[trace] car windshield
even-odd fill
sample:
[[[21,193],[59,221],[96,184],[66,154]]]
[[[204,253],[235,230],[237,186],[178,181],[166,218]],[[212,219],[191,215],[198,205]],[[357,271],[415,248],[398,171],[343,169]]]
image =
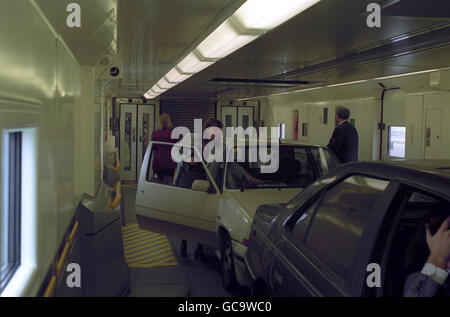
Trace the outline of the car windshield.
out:
[[[252,162],[249,158],[249,146],[245,146],[245,162],[237,162],[238,153],[244,151],[244,147],[234,147],[235,161],[227,163],[226,182],[226,188],[231,189],[262,188],[274,188],[293,187],[304,188],[323,175],[340,164],[336,158],[327,148],[307,146],[284,145],[280,145],[278,150],[279,160],[279,165],[278,170],[272,173],[263,173],[260,168],[271,163],[264,163],[260,161]]]

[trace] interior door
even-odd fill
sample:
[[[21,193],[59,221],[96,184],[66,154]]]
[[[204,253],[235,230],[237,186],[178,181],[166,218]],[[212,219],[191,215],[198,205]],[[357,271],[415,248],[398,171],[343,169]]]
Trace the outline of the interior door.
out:
[[[209,181],[212,190],[207,191],[194,191],[190,185],[186,186],[180,185],[176,176],[173,184],[168,184],[158,183],[157,179],[153,177],[153,169],[152,171],[154,151],[151,150],[156,144],[152,142],[145,155],[140,175],[136,198],[136,215],[139,226],[145,229],[181,239],[198,242],[213,247],[217,247],[216,228],[216,219],[217,211],[221,194],[211,175],[206,172],[206,165],[202,162],[198,163],[205,173],[205,180]],[[177,174],[181,175],[180,164],[190,164],[182,162],[177,165]],[[176,146],[172,144],[157,142],[159,145]]]
[[[440,159],[441,145],[441,109],[437,108],[430,108],[426,110],[425,137],[425,159]]]
[[[138,105],[138,120],[137,127],[138,131],[137,154],[137,175],[140,175],[141,168],[145,153],[151,139],[151,135],[154,129],[155,117],[155,105]]]
[[[120,174],[121,180],[130,181],[136,180],[136,153],[137,131],[136,123],[137,111],[135,104],[122,104],[120,108]]]

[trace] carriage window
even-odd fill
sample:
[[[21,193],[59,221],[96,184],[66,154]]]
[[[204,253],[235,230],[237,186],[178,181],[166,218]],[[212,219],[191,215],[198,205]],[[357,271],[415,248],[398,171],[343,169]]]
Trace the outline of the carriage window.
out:
[[[2,185],[1,214],[0,225],[1,223],[0,238],[1,261],[0,274],[0,293],[2,292],[20,264],[21,258],[20,248],[21,226],[21,190],[22,158],[22,132],[6,133],[3,140]]]

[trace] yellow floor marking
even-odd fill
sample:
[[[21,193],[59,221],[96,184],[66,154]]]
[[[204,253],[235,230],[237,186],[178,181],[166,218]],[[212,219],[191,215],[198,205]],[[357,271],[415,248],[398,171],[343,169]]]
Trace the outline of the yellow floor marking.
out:
[[[130,267],[146,267],[169,266],[174,266],[178,265],[167,237],[158,233],[155,233],[139,228],[138,224],[130,224],[122,227],[122,233],[125,258]]]
[[[133,250],[135,250],[139,249],[143,247],[147,247],[147,243],[150,241],[145,240],[143,241],[141,241],[135,244],[131,245],[128,247],[127,248],[126,252],[133,252]]]
[[[143,248],[132,253],[127,253],[126,256],[130,258],[133,257],[133,258],[137,256],[146,253],[144,254],[148,254],[150,253],[152,255],[156,254],[156,250],[159,250],[163,248],[166,249],[171,250],[170,246],[167,245],[167,244],[163,244],[157,248],[155,248],[151,250],[144,248]]]
[[[126,241],[130,241],[134,240],[138,238],[145,237],[149,238],[156,237],[160,237],[160,235],[149,234],[145,232],[139,232],[141,233],[136,233],[132,235],[128,236],[126,236],[122,239],[126,242]]]
[[[147,260],[150,256],[153,259],[159,258],[162,256],[160,255],[167,256],[172,255],[172,251],[170,247],[165,249],[154,253],[142,255],[137,257],[132,257],[130,260],[130,262],[134,262],[145,259]],[[157,255],[159,256],[156,256]]]

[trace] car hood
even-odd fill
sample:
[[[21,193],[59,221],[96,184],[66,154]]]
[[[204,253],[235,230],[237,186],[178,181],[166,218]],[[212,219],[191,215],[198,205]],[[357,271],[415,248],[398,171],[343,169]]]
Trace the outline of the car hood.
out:
[[[229,194],[240,204],[244,207],[249,215],[253,218],[255,214],[256,210],[260,205],[271,204],[279,204],[286,203],[293,198],[303,190],[302,188],[285,188],[279,189],[247,189],[243,191],[233,191]]]

